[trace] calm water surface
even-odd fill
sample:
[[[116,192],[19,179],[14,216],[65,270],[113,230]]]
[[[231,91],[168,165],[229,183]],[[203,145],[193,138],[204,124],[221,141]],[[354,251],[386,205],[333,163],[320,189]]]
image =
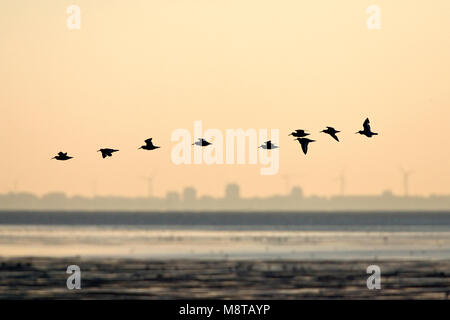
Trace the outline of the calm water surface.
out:
[[[313,259],[450,259],[450,226],[445,225],[353,226],[300,225],[294,226],[226,226],[201,226],[154,225],[134,226],[100,225],[93,226],[83,225],[14,225],[2,224],[0,228],[0,256],[7,257],[30,256],[63,257],[75,256],[88,257],[114,257],[171,259]]]

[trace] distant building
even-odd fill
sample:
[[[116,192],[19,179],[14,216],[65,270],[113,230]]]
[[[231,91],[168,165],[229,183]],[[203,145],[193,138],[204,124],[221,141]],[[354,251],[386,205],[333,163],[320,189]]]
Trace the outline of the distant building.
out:
[[[192,187],[186,187],[183,191],[183,201],[189,203],[194,202],[196,199],[197,198],[196,189]]]
[[[294,198],[303,198],[304,194],[303,195],[303,191],[301,187],[293,187],[291,191],[291,192],[290,196]]]
[[[384,190],[381,195],[382,198],[393,198],[394,196],[393,192],[390,190]]]
[[[450,195],[412,196],[398,196],[388,189],[378,195],[342,195],[330,197],[313,195],[304,195],[302,188],[294,186],[288,194],[265,197],[253,197],[249,198],[241,197],[239,184],[232,183],[225,186],[225,197],[217,198],[210,196],[199,197],[194,187],[187,187],[181,192],[168,192],[165,198],[148,198],[144,197],[132,198],[113,196],[104,196],[88,197],[76,196],[68,197],[64,193],[54,192],[40,197],[27,193],[14,193],[0,194],[0,210],[95,210],[112,211],[116,210],[131,211],[141,210],[148,211],[170,210],[179,211],[214,211],[218,210],[243,211],[280,211],[284,210],[293,211],[356,210],[362,211],[367,210],[373,211],[394,210],[416,211],[421,210],[446,211],[450,210]]]
[[[171,203],[175,202],[179,202],[180,200],[180,196],[178,192],[170,191],[166,193],[166,200]]]
[[[240,189],[239,185],[235,184],[229,184],[226,186],[225,193],[225,198],[228,200],[238,200],[240,197]]]
[[[181,203],[180,198],[180,196],[178,192],[170,191],[166,194],[166,209],[172,210],[174,209],[178,209]]]

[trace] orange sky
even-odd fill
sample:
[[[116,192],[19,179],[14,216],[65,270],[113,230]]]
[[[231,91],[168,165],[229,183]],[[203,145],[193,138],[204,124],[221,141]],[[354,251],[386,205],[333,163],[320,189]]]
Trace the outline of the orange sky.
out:
[[[171,190],[180,191],[186,186],[193,186],[203,195],[221,196],[226,183],[236,182],[241,185],[243,196],[262,196],[286,192],[284,175],[292,175],[291,183],[302,186],[306,194],[330,195],[340,192],[336,178],[345,166],[348,194],[379,193],[386,189],[402,193],[400,166],[413,170],[410,190],[412,194],[450,193],[449,145],[450,89],[450,0],[345,1],[251,0],[138,1],[86,0],[65,1],[45,0],[3,0],[0,4],[0,151],[0,193],[15,189],[42,194],[52,191],[63,191],[69,194],[92,195],[94,183],[98,194],[137,196],[147,194],[146,181],[140,177],[155,173],[155,194],[160,196]],[[280,129],[280,167],[278,175],[262,176],[258,165],[174,165],[170,157],[175,142],[170,141],[172,132],[180,127],[193,131],[194,120],[201,120],[205,129]],[[295,128],[309,128],[316,142],[305,157],[298,146],[287,134]],[[382,11],[382,28],[378,31],[366,29],[366,7],[378,4]],[[81,30],[68,31],[66,7],[75,3],[81,7]],[[355,134],[367,115],[371,120],[373,129],[381,134],[370,140]],[[342,131],[340,144],[319,133],[328,124]],[[148,136],[163,147],[155,152],[136,150]],[[101,147],[115,147],[122,151],[104,161],[96,151]],[[76,158],[66,162],[49,161],[59,150],[68,152]]]

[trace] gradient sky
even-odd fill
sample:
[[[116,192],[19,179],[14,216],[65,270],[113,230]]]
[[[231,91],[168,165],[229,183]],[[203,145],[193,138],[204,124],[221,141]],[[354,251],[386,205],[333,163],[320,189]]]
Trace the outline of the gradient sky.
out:
[[[295,0],[169,0],[165,1],[85,0],[2,0],[0,4],[0,193],[16,190],[42,194],[53,191],[63,191],[70,195],[93,195],[94,185],[98,195],[141,196],[147,193],[146,175],[155,174],[154,194],[160,197],[170,190],[180,191],[186,186],[194,186],[201,195],[222,196],[225,183],[240,183],[243,196],[262,196],[286,192],[284,175],[291,175],[291,184],[302,186],[306,194],[332,195],[339,192],[338,174],[345,168],[348,194],[371,194],[390,189],[397,193],[403,193],[400,166],[413,170],[410,190],[412,194],[450,193],[450,134],[448,129],[450,116],[450,1],[446,0],[344,0],[299,1]],[[202,120],[204,129],[280,128],[280,172],[273,176],[260,176],[260,165],[175,165],[170,161],[171,133],[178,128],[193,130],[194,120]],[[316,141],[305,158],[296,142],[286,135],[295,128],[310,129]],[[69,31],[66,26],[66,7],[72,4],[81,6],[81,31]],[[374,3],[382,8],[382,30],[368,30],[366,8]],[[354,134],[368,115],[373,129],[381,134],[370,140]],[[340,144],[319,133],[327,124],[342,130]],[[163,148],[154,152],[136,150],[149,136]],[[101,147],[116,147],[122,151],[104,161],[96,151]],[[61,149],[77,158],[66,162],[50,160]]]

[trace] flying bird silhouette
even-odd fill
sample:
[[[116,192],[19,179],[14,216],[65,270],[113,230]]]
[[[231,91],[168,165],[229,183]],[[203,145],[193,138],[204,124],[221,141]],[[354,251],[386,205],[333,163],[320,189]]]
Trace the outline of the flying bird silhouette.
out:
[[[337,130],[332,127],[327,126],[327,129],[321,131],[321,132],[326,133],[330,135],[332,137],[337,141],[339,142],[339,140],[336,134],[340,132],[340,131]]]
[[[206,140],[202,138],[198,138],[198,140],[191,145],[196,145],[204,147],[205,146],[211,145],[211,143]]]
[[[310,134],[308,133],[306,133],[305,130],[299,129],[296,130],[290,133],[289,136],[291,135],[295,137],[304,137]]]
[[[374,135],[378,135],[378,133],[372,132],[370,126],[370,122],[368,118],[367,117],[363,124],[363,129],[365,130],[361,130],[355,133],[358,134],[364,135],[369,138],[370,138]]]
[[[152,138],[150,138],[146,140],[145,141],[146,144],[137,149],[151,150],[155,150],[154,149],[160,148],[160,146],[157,146],[153,145]]]
[[[108,148],[103,148],[101,149],[100,149],[96,152],[101,152],[103,158],[110,157],[112,157],[112,153],[119,151],[119,150]]]
[[[56,156],[51,159],[54,159],[62,161],[68,160],[74,158],[72,157],[67,155],[67,153],[59,152],[57,156]]]
[[[308,144],[311,142],[315,142],[315,140],[312,140],[308,138],[298,138],[294,140],[297,140],[299,142],[304,153],[306,155],[308,151]]]
[[[269,140],[270,141],[267,141],[263,144],[260,146],[258,147],[260,148],[267,149],[271,150],[269,149],[275,149],[279,147],[274,144]]]

